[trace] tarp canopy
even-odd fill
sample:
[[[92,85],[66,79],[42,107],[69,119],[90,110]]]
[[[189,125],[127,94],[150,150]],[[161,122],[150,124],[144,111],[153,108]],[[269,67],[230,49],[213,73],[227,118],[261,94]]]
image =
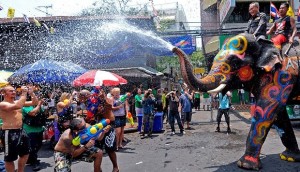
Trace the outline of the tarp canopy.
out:
[[[77,77],[87,71],[87,70],[78,65],[75,64],[69,61],[63,62],[59,62],[52,60],[48,60],[42,59],[35,62],[36,63],[29,64],[25,66],[14,72],[14,74],[8,78],[9,82],[14,83],[32,83],[49,84],[58,83],[69,84]]]

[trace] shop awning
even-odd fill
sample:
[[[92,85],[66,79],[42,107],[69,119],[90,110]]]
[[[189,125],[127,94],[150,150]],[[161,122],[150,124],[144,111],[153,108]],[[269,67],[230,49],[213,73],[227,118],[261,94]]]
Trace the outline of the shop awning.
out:
[[[216,51],[220,50],[219,49],[219,42],[220,44],[219,40],[219,36],[215,36],[211,38],[207,43],[206,45],[205,43],[205,53],[210,53]]]
[[[159,76],[163,77],[163,73],[160,72],[152,68],[147,66],[142,66],[144,67],[135,67],[121,68],[103,69],[104,70],[108,71],[113,72],[121,76],[126,78],[127,77],[144,78],[161,77]]]

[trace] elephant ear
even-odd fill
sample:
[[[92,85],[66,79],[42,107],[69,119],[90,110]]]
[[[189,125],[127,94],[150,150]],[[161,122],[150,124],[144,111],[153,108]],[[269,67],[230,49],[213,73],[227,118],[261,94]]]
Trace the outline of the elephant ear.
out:
[[[268,40],[263,39],[259,39],[258,42],[261,46],[261,49],[260,54],[257,61],[257,67],[263,69],[267,72],[269,72],[273,69],[279,64],[281,64],[281,57],[280,53],[278,49],[274,47],[272,42]]]

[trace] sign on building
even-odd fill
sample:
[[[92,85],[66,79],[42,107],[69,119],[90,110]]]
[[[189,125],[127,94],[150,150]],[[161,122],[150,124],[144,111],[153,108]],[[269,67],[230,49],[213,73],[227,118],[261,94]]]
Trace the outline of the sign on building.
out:
[[[231,14],[231,13],[236,5],[236,0],[222,0],[219,6],[220,23],[221,24],[225,22],[229,17]]]

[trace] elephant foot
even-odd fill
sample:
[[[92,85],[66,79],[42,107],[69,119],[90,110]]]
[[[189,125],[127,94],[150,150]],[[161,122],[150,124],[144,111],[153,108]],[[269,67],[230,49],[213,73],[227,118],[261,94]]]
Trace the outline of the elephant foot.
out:
[[[280,158],[283,160],[291,162],[300,162],[300,151],[296,151],[286,150],[280,154]]]
[[[259,157],[258,158],[247,155],[244,155],[244,156],[240,158],[240,159],[237,163],[238,167],[249,170],[257,170],[257,171],[261,169],[262,168],[261,163]]]

